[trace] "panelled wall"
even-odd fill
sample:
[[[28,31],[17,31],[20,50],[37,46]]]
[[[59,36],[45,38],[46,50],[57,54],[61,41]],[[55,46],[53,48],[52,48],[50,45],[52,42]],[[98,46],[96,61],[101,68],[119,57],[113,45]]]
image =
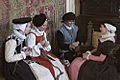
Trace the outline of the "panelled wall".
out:
[[[117,37],[117,42],[115,43],[120,44],[120,40],[119,42],[120,36],[120,0],[114,0],[116,1],[112,0],[76,0],[76,2],[80,2],[76,4],[76,12],[78,15],[77,21],[76,21],[79,26],[80,30],[80,32],[81,36],[80,36],[83,42],[87,41],[88,35],[87,30],[88,32],[88,23],[91,22],[92,22],[92,26],[97,32],[99,29],[99,24],[104,21],[111,22],[117,27],[117,33],[116,31]],[[84,35],[84,39],[83,37]]]

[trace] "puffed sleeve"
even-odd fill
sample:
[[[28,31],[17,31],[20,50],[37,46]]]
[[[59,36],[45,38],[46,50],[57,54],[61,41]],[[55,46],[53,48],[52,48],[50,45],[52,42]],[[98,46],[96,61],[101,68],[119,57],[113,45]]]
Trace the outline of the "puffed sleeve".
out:
[[[41,50],[40,52],[39,47],[36,43],[36,36],[35,35],[31,33],[31,34],[28,35],[26,41],[26,46],[30,48],[31,48],[32,52],[30,55],[30,56],[35,57],[39,56],[41,54]]]
[[[36,36],[34,34],[30,33],[30,35],[29,33],[26,39],[26,45],[30,48],[34,48],[32,47],[36,45]]]
[[[6,62],[15,62],[26,58],[26,54],[23,52],[22,52],[19,54],[15,54],[16,50],[17,43],[16,42],[14,39],[10,39],[12,40],[8,40],[5,45],[5,58]]]

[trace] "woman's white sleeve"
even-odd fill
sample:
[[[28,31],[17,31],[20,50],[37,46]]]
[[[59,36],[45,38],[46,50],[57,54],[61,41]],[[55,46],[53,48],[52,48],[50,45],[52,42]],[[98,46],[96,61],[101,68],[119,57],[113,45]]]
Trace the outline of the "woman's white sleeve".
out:
[[[26,43],[27,47],[31,48],[32,49],[32,53],[29,55],[32,57],[36,57],[40,55],[41,53],[40,49],[39,48],[37,44],[36,46],[36,36],[34,34],[30,34],[27,36]]]
[[[49,45],[46,47],[44,47],[44,50],[49,51],[51,50],[51,46],[49,42]]]
[[[51,50],[51,47],[50,42],[49,45],[45,47],[44,46],[44,50],[49,51]],[[47,36],[45,32],[44,35],[45,39],[48,43],[49,41],[47,41]]]
[[[15,40],[14,39],[10,39],[12,40],[7,41],[5,45],[5,58],[6,62],[15,62],[26,58],[26,54],[23,52],[18,54],[14,52],[16,52],[16,48],[17,44]]]

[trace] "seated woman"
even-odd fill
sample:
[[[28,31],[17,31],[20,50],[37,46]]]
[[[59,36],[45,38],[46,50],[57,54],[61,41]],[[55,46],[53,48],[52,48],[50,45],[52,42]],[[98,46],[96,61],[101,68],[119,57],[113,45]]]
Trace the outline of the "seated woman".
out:
[[[59,52],[60,58],[64,60],[65,58],[65,61],[69,61],[70,63],[74,60],[77,55],[76,51],[75,50],[78,46],[79,48],[80,41],[79,43],[78,37],[77,33],[78,35],[78,27],[79,26],[75,25],[75,21],[76,17],[74,13],[72,12],[67,12],[69,13],[65,13],[62,17],[62,24],[60,28],[57,32],[56,37],[58,45]]]
[[[23,51],[22,49],[23,41],[24,41],[26,37],[25,34],[28,33],[31,28],[31,19],[30,17],[27,17],[23,18],[13,19],[13,28],[14,33],[9,36],[6,41],[5,46],[5,62],[6,60],[5,65],[5,80],[36,80],[36,79],[30,68],[23,60],[27,58],[26,57],[28,53],[28,51]]]
[[[114,37],[115,35],[116,27],[110,24],[106,23],[102,23],[100,28],[101,34],[101,36],[98,41],[99,41],[97,49],[91,50],[93,51],[88,51],[85,53],[83,53],[83,58],[79,58],[81,57],[75,59],[70,66],[69,71],[70,77],[71,75],[71,80],[118,80],[118,76],[116,68],[114,64],[114,60],[112,50],[114,47],[115,41]],[[77,70],[74,70],[75,69]]]
[[[42,68],[38,70],[37,67],[35,70],[34,66],[31,65],[32,68],[35,75],[36,75],[37,79],[38,80],[59,80],[57,79],[62,80],[69,80],[69,79],[64,66],[57,57],[54,56],[50,51],[51,51],[51,47],[49,41],[47,39],[45,29],[46,31],[47,26],[47,22],[46,15],[42,13],[38,15],[35,15],[33,18],[33,27],[30,33],[29,33],[26,41],[27,47],[31,48],[32,52],[32,54],[30,54],[31,58],[32,61],[37,63],[43,67],[44,67],[44,69]],[[49,72],[47,71],[48,69],[49,71]],[[50,73],[50,74],[47,73],[51,72]],[[41,76],[42,75],[44,76]]]

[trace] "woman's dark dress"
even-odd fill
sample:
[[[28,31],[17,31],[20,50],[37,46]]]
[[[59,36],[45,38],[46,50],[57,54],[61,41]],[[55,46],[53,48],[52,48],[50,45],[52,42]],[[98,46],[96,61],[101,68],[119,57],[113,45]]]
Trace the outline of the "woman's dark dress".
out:
[[[36,80],[36,79],[29,66],[29,65],[22,60],[21,60],[17,62],[13,62],[7,63],[6,61],[5,66],[5,80]],[[16,49],[17,53],[20,53],[21,48],[21,44],[19,47],[18,45]]]
[[[95,61],[91,60],[88,60],[84,63],[83,64],[80,69],[79,72],[78,76],[78,80],[119,80],[118,77],[117,71],[115,65],[114,66],[114,61],[113,54],[111,52],[114,47],[114,43],[112,41],[108,40],[109,41],[106,41],[102,43],[99,41],[98,48],[96,52],[92,54],[98,56],[102,53],[102,54],[107,55],[106,59],[102,62]]]

